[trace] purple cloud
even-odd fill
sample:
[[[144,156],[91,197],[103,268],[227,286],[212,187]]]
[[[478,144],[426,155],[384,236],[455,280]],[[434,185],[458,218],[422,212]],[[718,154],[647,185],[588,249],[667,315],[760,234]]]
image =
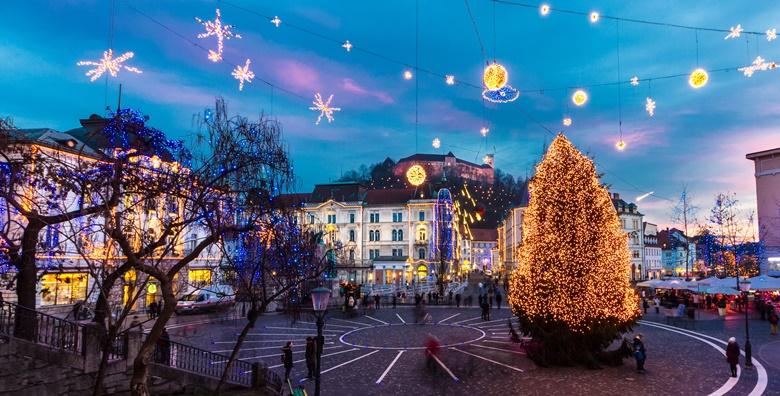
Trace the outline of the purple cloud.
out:
[[[395,103],[395,100],[387,92],[381,91],[370,90],[360,85],[350,78],[344,78],[342,82],[341,88],[345,91],[351,93],[361,96],[368,96],[373,97],[377,99],[381,102],[387,104]]]

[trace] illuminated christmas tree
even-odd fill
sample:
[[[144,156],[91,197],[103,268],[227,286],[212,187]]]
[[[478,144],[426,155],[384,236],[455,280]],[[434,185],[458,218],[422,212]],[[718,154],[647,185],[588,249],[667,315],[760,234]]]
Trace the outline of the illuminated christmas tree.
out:
[[[600,184],[593,162],[575,148],[563,135],[558,135],[551,145],[530,183],[530,202],[525,214],[523,225],[523,243],[519,250],[518,268],[513,272],[510,283],[509,301],[522,326],[523,332],[534,340],[529,348],[529,356],[540,364],[570,365],[575,364],[596,365],[605,348],[631,328],[639,316],[638,300],[629,283],[630,273],[630,257],[626,238],[606,188]]]

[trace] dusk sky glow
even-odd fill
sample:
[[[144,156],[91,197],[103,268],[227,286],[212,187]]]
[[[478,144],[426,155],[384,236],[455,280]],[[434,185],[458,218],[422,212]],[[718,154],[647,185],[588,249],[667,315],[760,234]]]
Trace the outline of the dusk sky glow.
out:
[[[0,38],[0,116],[11,116],[19,128],[48,127],[63,131],[80,126],[77,121],[116,103],[119,82],[123,84],[122,104],[150,115],[150,124],[191,145],[196,144],[192,116],[214,106],[215,95],[226,97],[229,113],[253,117],[262,112],[280,120],[295,164],[298,189],[304,191],[359,166],[415,153],[415,85],[419,83],[417,152],[452,152],[462,158],[479,163],[486,153],[495,153],[496,168],[524,178],[554,135],[538,124],[556,132],[562,130],[583,151],[593,156],[606,182],[629,201],[654,190],[638,204],[648,222],[669,225],[672,202],[686,183],[699,207],[699,220],[706,218],[714,193],[734,191],[746,210],[756,207],[753,165],[744,154],[780,146],[780,70],[756,71],[750,79],[734,69],[750,65],[757,56],[780,63],[780,41],[750,34],[724,41],[724,33],[630,23],[601,18],[595,25],[587,17],[555,12],[556,7],[623,17],[723,29],[740,24],[747,32],[780,28],[780,8],[773,2],[689,2],[551,1],[552,12],[542,17],[539,10],[483,0],[468,1],[489,60],[498,60],[509,71],[509,84],[520,91],[519,100],[503,104],[483,103],[480,89],[460,82],[480,85],[485,60],[464,2],[449,0],[419,1],[419,71],[372,56],[361,49],[415,65],[415,1],[171,1],[117,1],[112,48],[117,55],[131,50],[136,55],[126,63],[144,71],[140,75],[121,70],[118,77],[90,82],[78,60],[98,60],[109,47],[110,1],[6,1]],[[130,8],[131,4],[174,31],[208,48],[216,48],[216,38],[196,39],[203,28],[194,18],[214,19],[215,7],[242,38],[224,41],[223,63],[211,63],[206,53]],[[334,121],[315,124],[318,114],[308,109],[318,91],[326,99],[333,93]],[[256,78],[240,92],[231,70],[249,58]],[[686,75],[698,66],[710,70],[735,68],[727,72],[711,72],[707,86],[694,91]],[[624,81],[623,85],[586,88],[590,100],[583,107],[574,107],[570,97],[578,86]],[[630,85],[628,81],[634,74],[641,79],[678,74],[683,76]],[[230,4],[282,19],[279,26]],[[288,23],[337,39],[337,43],[288,27]],[[616,151],[621,113],[625,151]],[[647,96],[657,103],[653,118],[645,110]],[[456,83],[448,86],[440,75],[454,75]],[[349,52],[340,44],[348,39],[354,47]],[[563,127],[562,118],[571,116],[572,126]],[[438,150],[430,146],[436,136],[442,143]],[[270,88],[262,79],[294,94]],[[486,139],[479,133],[483,125],[490,130]],[[412,79],[404,79],[405,69],[413,72]]]

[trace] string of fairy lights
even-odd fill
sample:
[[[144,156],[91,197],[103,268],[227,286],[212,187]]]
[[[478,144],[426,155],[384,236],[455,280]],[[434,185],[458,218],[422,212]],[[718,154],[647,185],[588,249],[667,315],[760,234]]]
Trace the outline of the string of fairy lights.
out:
[[[686,77],[689,85],[694,89],[700,89],[708,84],[713,73],[738,70],[749,79],[754,73],[777,69],[776,63],[757,56],[751,64],[710,70],[698,66],[698,31],[725,33],[724,40],[731,40],[746,36],[764,36],[769,43],[777,39],[776,29],[771,27],[763,31],[747,31],[739,24],[725,28],[693,26],[615,16],[604,15],[596,10],[585,11],[553,7],[549,4],[533,4],[510,0],[491,0],[494,4],[538,10],[539,15],[546,19],[558,14],[563,14],[587,17],[590,24],[596,24],[603,20],[613,20],[619,23],[633,23],[693,30],[697,32],[697,66],[692,72],[642,77],[634,75],[629,79],[572,86],[549,87],[523,90],[524,94],[542,94],[553,91],[571,91],[571,103],[576,107],[583,107],[590,101],[589,89],[628,84],[634,87],[654,81]],[[477,84],[456,78],[454,74],[426,69],[395,58],[347,40],[339,39],[301,25],[285,21],[277,15],[269,15],[226,1],[220,1],[226,6],[264,19],[275,28],[290,28],[335,44],[348,53],[359,52],[403,67],[402,78],[406,80],[418,79],[421,73],[441,78],[447,86],[458,85],[481,90],[481,100],[499,104],[513,103],[522,92],[508,84],[509,73],[506,67],[495,60],[488,63],[483,71],[482,84]],[[252,61],[249,57],[236,65],[222,58],[228,41],[242,38],[233,25],[225,22],[220,9],[216,9],[214,18],[208,21],[195,16],[194,21],[204,30],[193,36],[179,33],[131,4],[126,4],[129,8],[175,35],[206,52],[206,58],[215,63],[223,62],[233,67],[231,75],[238,83],[238,90],[243,91],[245,86],[258,80],[274,89],[306,101],[311,100],[292,91],[257,76],[251,68]],[[103,57],[96,61],[79,61],[76,65],[92,67],[85,73],[93,82],[107,73],[112,77],[117,77],[122,70],[141,75],[142,69],[125,63],[136,55],[131,50],[115,57],[112,47],[103,52]],[[335,120],[334,113],[342,109],[332,104],[333,94],[325,101],[320,93],[315,93],[309,109],[319,113],[314,125],[319,125],[323,117],[330,123]],[[647,96],[643,107],[649,117],[654,117],[658,99]],[[476,32],[483,55],[487,57],[476,23],[467,0],[465,0],[466,8]],[[553,133],[551,129],[536,120],[519,106],[521,113],[548,132]],[[572,117],[566,114],[561,120],[563,127],[571,127],[573,123]],[[626,144],[621,138],[615,145],[620,150],[626,149]],[[479,131],[484,138],[487,134],[488,128],[484,126]],[[437,137],[431,144],[439,147],[442,141]],[[215,44],[215,48],[208,48],[200,42]]]

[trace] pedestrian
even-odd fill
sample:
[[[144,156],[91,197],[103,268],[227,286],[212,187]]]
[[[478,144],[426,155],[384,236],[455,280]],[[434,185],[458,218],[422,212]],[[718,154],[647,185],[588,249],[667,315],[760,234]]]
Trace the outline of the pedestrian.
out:
[[[771,335],[777,335],[778,329],[778,316],[774,308],[770,308],[770,311],[768,316],[769,324],[770,322]]]
[[[148,312],[148,317],[152,319],[156,318],[157,315],[158,305],[156,301],[152,301],[149,305]]]
[[[170,338],[169,334],[164,327],[162,333],[158,340],[156,346],[156,357],[155,361],[160,364],[167,366],[170,366],[170,351],[171,347]]]
[[[459,293],[455,295],[455,297],[456,307],[458,308],[460,307],[461,299],[461,294]]]
[[[642,340],[642,334],[637,334],[634,339],[633,342],[634,356],[636,361],[636,365],[637,373],[645,373],[644,366],[646,358],[646,351],[645,346]]]
[[[312,380],[315,370],[315,355],[316,347],[314,337],[306,337],[306,343],[305,356],[307,371],[308,371],[307,378]]]
[[[712,298],[711,295],[707,294],[705,298],[705,302],[706,306],[707,309],[711,309],[712,302]]]
[[[427,303],[430,305],[432,302],[432,293],[429,291],[427,294]]]
[[[494,290],[492,286],[488,291],[487,298],[489,306],[489,309],[492,309],[494,297]]]
[[[644,314],[647,314],[647,311],[649,307],[649,304],[647,298],[644,298],[642,299],[643,307]]]
[[[446,302],[450,305],[452,305],[453,301],[453,294],[454,294],[452,290],[450,290],[448,294],[448,302]]]
[[[395,309],[396,309],[397,300],[397,296],[394,294],[392,298],[392,308]]]
[[[500,311],[501,307],[502,297],[500,293],[497,291],[495,295],[496,305],[497,303],[497,307]]]
[[[655,313],[658,314],[659,314],[660,306],[660,298],[659,300],[658,296],[655,296],[653,300],[654,301]]]
[[[282,363],[285,369],[285,381],[289,381],[290,373],[293,367],[293,360],[292,345],[293,345],[292,341],[288,341],[282,349],[283,353],[281,357]]]
[[[483,321],[489,321],[490,319],[490,306],[487,302],[483,301],[483,303],[481,307],[482,309],[482,317]]]
[[[739,362],[740,350],[735,337],[731,337],[728,341],[726,352],[726,359],[730,366],[731,373],[731,377],[737,377],[737,366]]]

